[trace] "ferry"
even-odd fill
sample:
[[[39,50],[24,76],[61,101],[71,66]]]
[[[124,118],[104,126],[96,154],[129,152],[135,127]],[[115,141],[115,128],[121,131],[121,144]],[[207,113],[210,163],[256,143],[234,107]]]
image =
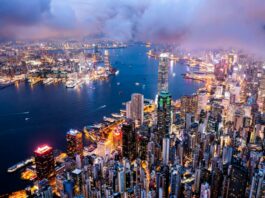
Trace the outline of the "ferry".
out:
[[[74,88],[76,85],[77,84],[72,81],[67,81],[66,84],[66,88]]]
[[[8,168],[7,172],[11,173],[14,172],[19,169],[27,165],[28,164],[33,162],[34,160],[34,158],[32,157],[28,159],[27,159],[24,161],[22,161]]]
[[[44,80],[43,79],[43,84],[49,85],[49,84],[53,83],[53,79],[52,78],[48,78]]]
[[[126,110],[122,109],[119,111],[122,113],[126,113]]]
[[[112,117],[116,118],[120,118],[124,117],[120,114],[114,113],[110,114],[112,115]]]
[[[93,128],[99,129],[103,127],[104,125],[101,123],[97,124],[92,125]]]
[[[110,118],[105,116],[103,118],[104,121],[112,123],[116,121],[114,118]]]

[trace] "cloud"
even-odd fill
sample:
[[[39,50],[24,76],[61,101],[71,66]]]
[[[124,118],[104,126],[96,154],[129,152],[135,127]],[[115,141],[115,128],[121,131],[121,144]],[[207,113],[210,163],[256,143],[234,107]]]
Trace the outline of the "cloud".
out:
[[[265,50],[265,0],[164,0],[57,0],[2,0],[0,4],[0,23],[1,27],[0,34],[0,38],[6,35],[17,38],[32,38],[58,36],[71,36],[100,35],[106,38],[112,39],[129,40],[139,40],[155,42],[175,42],[189,48],[226,47],[238,47],[255,51]],[[36,35],[37,30],[43,31]]]

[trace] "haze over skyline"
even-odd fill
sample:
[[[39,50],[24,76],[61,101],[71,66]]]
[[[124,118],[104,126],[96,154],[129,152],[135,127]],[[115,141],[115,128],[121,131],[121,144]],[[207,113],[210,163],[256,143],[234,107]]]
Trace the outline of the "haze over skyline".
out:
[[[0,22],[1,26],[0,35],[1,40],[14,39],[34,39],[58,37],[71,37],[88,36],[119,40],[138,40],[156,42],[175,42],[189,48],[230,47],[236,47],[245,49],[255,52],[259,52],[265,48],[265,1],[261,0],[254,0],[250,1],[246,0],[216,0],[212,1],[202,0],[195,1],[191,0],[128,0],[124,1],[120,0],[51,0],[2,0],[0,6]]]

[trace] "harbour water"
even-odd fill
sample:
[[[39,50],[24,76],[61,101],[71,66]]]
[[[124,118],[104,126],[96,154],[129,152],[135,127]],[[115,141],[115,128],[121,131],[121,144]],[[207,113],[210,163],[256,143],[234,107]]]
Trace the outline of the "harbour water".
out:
[[[155,99],[157,87],[157,75],[158,61],[147,57],[146,52],[149,50],[144,46],[134,45],[127,48],[110,50],[110,58],[111,64],[119,70],[119,74],[106,81],[100,81],[74,89],[67,89],[64,84],[56,84],[44,85],[40,83],[32,87],[27,83],[21,83],[18,85],[13,85],[4,89],[0,90],[0,154],[1,158],[0,169],[0,194],[20,189],[26,187],[27,182],[21,181],[19,177],[19,172],[13,173],[7,173],[7,168],[20,161],[24,160],[32,155],[35,148],[39,145],[46,143],[57,149],[65,150],[65,134],[71,128],[82,129],[83,126],[92,124],[96,122],[100,122],[104,115],[110,117],[111,113],[117,112],[124,107],[122,103],[129,100],[132,93],[138,92],[143,94],[147,98]],[[171,63],[169,70],[169,88],[174,100],[184,95],[194,93],[202,84],[190,80],[186,80],[181,76],[187,69],[185,65]]]

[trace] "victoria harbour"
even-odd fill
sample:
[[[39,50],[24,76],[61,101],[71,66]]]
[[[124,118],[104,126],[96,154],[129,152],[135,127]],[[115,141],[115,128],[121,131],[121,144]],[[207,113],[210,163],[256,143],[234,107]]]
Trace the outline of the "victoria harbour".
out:
[[[0,6],[0,198],[265,198],[265,24],[265,0],[226,0],[204,1],[178,0],[1,0]]]
[[[149,49],[144,46],[146,45],[135,44],[125,48],[109,50],[110,54],[110,61],[112,66],[119,70],[119,74],[112,76],[107,80],[103,81],[94,81],[73,89],[66,88],[63,83],[45,85],[41,83],[32,86],[26,82],[21,82],[0,90],[0,154],[5,160],[1,160],[0,169],[0,193],[5,193],[20,189],[25,188],[28,183],[19,179],[19,171],[15,173],[7,173],[7,168],[18,162],[27,158],[33,155],[33,151],[38,145],[47,144],[51,145],[54,149],[66,150],[65,134],[70,128],[81,129],[85,126],[101,122],[104,116],[109,116],[113,113],[117,112],[121,109],[125,109],[123,103],[129,101],[132,93],[141,93],[146,98],[154,100],[157,93],[158,64],[158,60],[146,56]],[[169,90],[172,94],[174,100],[186,95],[190,95],[204,84],[190,80],[184,79],[182,74],[186,73],[187,65],[176,62],[171,62],[169,66]]]

